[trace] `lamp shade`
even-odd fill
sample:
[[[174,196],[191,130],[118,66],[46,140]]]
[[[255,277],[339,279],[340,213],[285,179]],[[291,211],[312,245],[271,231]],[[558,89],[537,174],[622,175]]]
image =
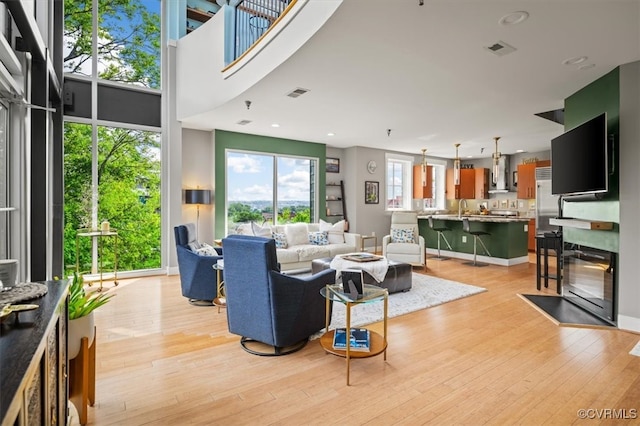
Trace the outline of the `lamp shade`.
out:
[[[185,204],[211,204],[211,191],[204,189],[186,189],[185,192]]]

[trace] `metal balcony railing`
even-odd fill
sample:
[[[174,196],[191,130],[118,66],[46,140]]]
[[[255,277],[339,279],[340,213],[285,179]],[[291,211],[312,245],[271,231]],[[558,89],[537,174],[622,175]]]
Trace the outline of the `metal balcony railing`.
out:
[[[233,53],[230,58],[232,62],[238,59],[254,45],[263,36],[267,33],[269,29],[278,19],[295,0],[242,0],[234,7],[234,36]]]

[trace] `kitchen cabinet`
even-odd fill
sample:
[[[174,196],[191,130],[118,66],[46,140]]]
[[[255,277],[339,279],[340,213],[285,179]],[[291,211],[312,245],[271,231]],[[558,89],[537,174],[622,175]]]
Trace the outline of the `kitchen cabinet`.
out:
[[[433,198],[432,188],[433,184],[433,166],[426,166],[426,181],[423,181],[422,170],[422,165],[413,165],[413,198],[418,199]]]
[[[531,251],[535,252],[536,250],[536,223],[535,219],[530,219],[528,223],[528,250]]]
[[[475,199],[475,179],[476,173],[475,169],[460,169],[460,185],[454,185],[454,169],[451,168],[446,170],[446,199]]]
[[[474,199],[489,199],[489,188],[490,172],[488,168],[479,168],[475,170],[475,190]]]
[[[543,167],[550,166],[550,160],[546,160],[517,165],[518,179],[518,184],[517,197],[520,199],[532,199],[536,197],[536,188],[535,169],[538,167]]]

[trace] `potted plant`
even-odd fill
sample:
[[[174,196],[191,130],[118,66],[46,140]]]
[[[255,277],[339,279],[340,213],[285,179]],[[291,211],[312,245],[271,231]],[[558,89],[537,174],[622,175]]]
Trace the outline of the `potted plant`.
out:
[[[80,350],[81,341],[82,337],[87,337],[91,346],[95,337],[95,325],[93,311],[108,302],[114,295],[110,294],[93,292],[88,295],[84,288],[84,279],[75,272],[73,278],[69,292],[68,317],[69,321],[68,332],[68,358],[72,359],[76,357]]]

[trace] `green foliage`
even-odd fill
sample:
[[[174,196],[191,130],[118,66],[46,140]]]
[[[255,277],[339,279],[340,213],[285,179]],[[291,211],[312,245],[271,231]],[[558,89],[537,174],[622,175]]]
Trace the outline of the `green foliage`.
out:
[[[105,293],[94,293],[87,295],[84,289],[84,279],[76,273],[74,273],[74,277],[70,286],[69,293],[69,300],[68,311],[70,320],[76,319],[87,315],[99,307],[107,303],[114,295],[110,295]]]
[[[139,0],[98,0],[98,44],[99,78],[108,80],[141,84],[147,87],[160,88],[160,15],[150,12]],[[64,0],[65,41],[67,54],[64,58],[65,71],[76,73],[84,73],[91,62],[92,54],[91,44],[92,40],[92,0]]]
[[[228,215],[231,219],[232,222],[237,223],[248,222],[253,221],[262,222],[263,217],[261,212],[251,208],[250,206],[239,202],[235,202],[230,204],[228,208]]]

